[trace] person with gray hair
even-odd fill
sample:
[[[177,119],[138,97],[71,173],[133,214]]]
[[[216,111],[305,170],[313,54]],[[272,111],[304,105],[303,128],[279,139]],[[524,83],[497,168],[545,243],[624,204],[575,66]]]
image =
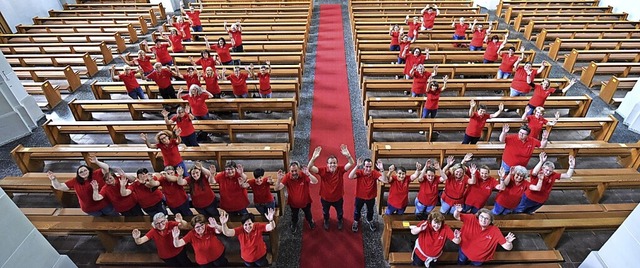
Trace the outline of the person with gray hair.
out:
[[[488,209],[484,208],[480,209],[476,214],[465,214],[461,213],[463,208],[458,204],[453,215],[455,219],[462,222],[460,246],[457,265],[464,265],[470,262],[474,266],[480,266],[485,262],[492,260],[495,252],[498,245],[501,245],[505,250],[509,251],[513,249],[513,242],[516,238],[513,233],[509,233],[504,237],[499,228],[493,225],[494,215]]]
[[[539,156],[539,162],[534,168],[531,173],[532,177],[532,184],[523,195],[519,204],[515,211],[517,213],[525,213],[532,214],[544,204],[548,198],[555,182],[560,179],[570,179],[573,175],[575,167],[575,158],[573,155],[569,155],[568,159],[569,165],[567,172],[561,174],[556,172],[554,172],[555,166],[553,162],[547,160],[547,156],[545,152],[541,152]]]
[[[518,205],[525,191],[530,188],[530,183],[527,179],[529,178],[529,172],[524,166],[514,166],[507,175],[507,173],[503,167],[498,173],[499,177],[499,184],[495,187],[499,191],[496,197],[492,213],[495,215],[506,215],[512,213]]]
[[[292,233],[296,233],[298,226],[298,215],[301,208],[309,225],[310,229],[314,229],[316,225],[312,217],[311,206],[312,201],[309,188],[310,184],[317,184],[318,180],[314,175],[310,173],[308,167],[301,167],[300,162],[294,161],[289,166],[289,172],[285,174],[282,170],[279,170],[277,174],[277,182],[275,186],[276,192],[287,186],[288,197],[287,201],[292,212],[292,216],[291,229]]]
[[[178,212],[175,216],[175,221],[168,221],[167,216],[162,213],[156,213],[151,224],[153,228],[147,232],[143,237],[139,229],[134,229],[132,232],[132,236],[136,244],[139,245],[146,243],[150,240],[154,240],[158,252],[158,256],[169,266],[178,267],[193,267],[194,265],[188,257],[184,247],[174,247],[173,240],[172,231],[175,227],[182,228],[187,228],[187,223]]]

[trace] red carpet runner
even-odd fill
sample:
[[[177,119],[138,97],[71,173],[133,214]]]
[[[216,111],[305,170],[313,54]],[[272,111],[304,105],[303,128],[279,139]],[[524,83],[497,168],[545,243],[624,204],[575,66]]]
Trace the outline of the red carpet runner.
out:
[[[319,28],[316,55],[316,63],[309,153],[309,157],[317,146],[322,146],[322,152],[315,164],[319,166],[325,166],[327,157],[332,154],[337,156],[339,165],[344,165],[348,162],[340,153],[340,144],[346,144],[355,159],[354,145],[346,65],[341,9],[341,6],[336,4],[322,4],[320,8]],[[302,268],[315,267],[364,267],[364,258],[362,237],[360,232],[355,234],[350,230],[353,220],[355,181],[349,181],[345,173],[344,188],[344,226],[342,231],[337,231],[335,211],[331,208],[331,227],[328,232],[323,229],[323,219],[319,193],[319,185],[312,186],[311,191],[313,201],[312,208],[313,215],[317,226],[315,230],[309,230],[306,224],[303,234],[300,263]]]

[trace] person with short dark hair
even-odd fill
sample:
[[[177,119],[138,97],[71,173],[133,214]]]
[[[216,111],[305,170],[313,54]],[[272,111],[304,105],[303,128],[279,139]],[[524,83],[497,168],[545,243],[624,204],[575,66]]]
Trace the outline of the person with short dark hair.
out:
[[[500,43],[498,35],[493,35],[489,41],[489,34],[488,32],[486,36],[484,41],[487,45],[485,52],[483,56],[483,63],[494,63],[498,58],[499,52],[505,45],[507,41],[508,37],[508,32],[504,35],[504,40]]]
[[[394,214],[403,215],[408,204],[409,183],[417,178],[419,174],[417,172],[411,175],[406,175],[406,168],[399,166],[401,167],[396,168],[395,165],[389,165],[387,176],[390,190],[389,191],[389,195],[387,201],[387,207],[384,214],[390,215]]]
[[[462,144],[476,144],[480,140],[484,126],[487,120],[491,118],[495,118],[500,115],[504,108],[504,104],[500,103],[498,110],[492,114],[487,114],[487,107],[483,105],[478,106],[478,110],[475,110],[476,106],[476,102],[473,98],[470,103],[469,115],[470,119],[463,138]]]
[[[222,233],[228,237],[239,237],[241,257],[247,267],[251,267],[255,266],[260,267],[265,267],[269,265],[267,258],[267,247],[261,235],[265,232],[270,232],[276,229],[276,224],[274,220],[275,214],[275,209],[269,208],[265,216],[268,221],[268,224],[255,222],[255,218],[253,214],[246,214],[241,217],[242,226],[231,229],[227,226],[228,218],[228,214],[223,211],[220,216],[220,220],[222,227]]]
[[[181,267],[193,267],[194,265],[188,257],[187,252],[184,247],[174,247],[173,240],[172,231],[175,227],[182,228],[186,228],[188,224],[187,222],[183,220],[182,215],[178,214],[175,215],[175,221],[168,221],[166,215],[162,213],[158,213],[153,216],[151,224],[153,228],[141,237],[141,232],[137,229],[132,230],[132,237],[134,238],[134,242],[138,245],[144,244],[150,240],[154,241],[156,246],[158,255],[168,266]]]
[[[196,262],[200,267],[214,267],[227,266],[229,263],[225,255],[225,248],[221,241],[217,238],[216,233],[222,232],[222,226],[217,223],[214,218],[210,217],[207,219],[204,215],[200,214],[193,217],[190,223],[193,228],[183,238],[179,239],[180,231],[178,226],[173,227],[171,231],[173,239],[173,245],[177,248],[182,248],[187,244],[191,244],[193,248]]]
[[[276,204],[271,191],[271,187],[274,183],[271,177],[265,177],[265,170],[261,168],[258,168],[253,171],[254,178],[247,180],[246,184],[243,184],[243,187],[251,187],[253,194],[253,203],[256,208],[261,215],[266,216],[268,209],[275,209]],[[247,215],[252,215],[250,214],[244,214]]]
[[[291,229],[292,233],[296,233],[298,226],[298,215],[300,210],[303,210],[305,218],[309,225],[310,229],[315,229],[315,223],[312,216],[311,205],[312,201],[309,188],[310,184],[317,184],[318,182],[317,178],[309,172],[308,167],[301,167],[300,162],[294,161],[289,166],[289,172],[285,173],[281,170],[278,171],[278,179],[276,185],[276,190],[282,190],[286,185],[288,196],[287,202],[292,212],[292,216]]]
[[[114,207],[117,212],[124,216],[142,216],[144,215],[136,200],[135,195],[131,195],[132,191],[128,185],[128,181],[125,173],[122,169],[118,168],[114,170],[109,170],[105,177],[105,181],[106,185],[100,189],[96,180],[90,182],[93,188],[93,201],[99,201],[106,198]]]
[[[531,131],[528,126],[520,126],[518,134],[513,134],[507,135],[509,128],[509,124],[504,123],[499,140],[505,143],[505,148],[503,152],[501,168],[504,168],[505,172],[509,172],[511,166],[515,166],[518,165],[526,167],[535,148],[545,148],[548,142],[548,138],[549,134],[548,131],[544,130],[542,136],[542,140],[539,140],[529,135]]]
[[[224,38],[222,37],[219,38],[216,44],[211,45],[205,35],[205,41],[206,47],[215,50],[221,64],[226,65],[233,65],[234,63],[230,53],[232,46],[231,44],[227,44]]]
[[[510,251],[513,247],[512,243],[516,238],[513,233],[509,233],[504,237],[499,228],[493,225],[494,216],[488,209],[484,208],[480,209],[476,214],[461,214],[463,207],[459,205],[455,208],[454,219],[462,221],[463,225],[461,229],[461,238],[458,259],[458,265],[464,265],[470,262],[474,266],[479,266],[483,263],[492,260],[496,249],[497,245],[501,245],[504,249]]]
[[[248,213],[247,209],[249,202],[247,190],[242,185],[246,183],[247,177],[244,172],[244,168],[241,164],[237,164],[233,161],[227,161],[224,167],[224,170],[216,174],[216,168],[214,164],[210,165],[210,170],[212,174],[215,174],[214,178],[219,187],[220,202],[219,207],[231,214],[238,215],[243,215]]]
[[[374,207],[377,194],[377,181],[387,183],[387,179],[384,170],[384,166],[382,162],[378,160],[374,169],[372,160],[368,158],[366,159],[358,158],[356,164],[348,175],[349,179],[353,179],[357,180],[355,198],[354,221],[352,225],[352,231],[357,232],[362,209],[366,204],[367,210],[366,221],[369,225],[369,228],[373,231],[377,230],[377,224],[374,217],[375,208]],[[358,169],[359,165],[363,167],[363,169]]]
[[[131,189],[136,198],[137,202],[145,213],[150,216],[159,213],[167,214],[166,207],[164,203],[164,196],[160,189],[156,186],[154,186],[154,179],[146,168],[142,168],[137,170],[135,179],[131,185]]]

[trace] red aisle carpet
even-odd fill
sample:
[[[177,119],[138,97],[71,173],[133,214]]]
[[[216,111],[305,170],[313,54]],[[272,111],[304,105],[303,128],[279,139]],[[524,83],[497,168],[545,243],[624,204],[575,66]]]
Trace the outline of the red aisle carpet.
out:
[[[327,157],[332,154],[338,157],[338,165],[344,165],[348,162],[340,153],[340,144],[346,144],[355,159],[352,124],[351,117],[342,23],[341,6],[336,4],[322,4],[320,8],[320,13],[314,86],[314,92],[309,150],[311,155],[317,146],[322,146],[322,152],[315,164],[319,166],[325,166]],[[331,208],[331,227],[328,232],[323,229],[323,217],[319,194],[319,185],[312,185],[311,192],[313,202],[312,207],[313,216],[317,226],[315,230],[310,230],[305,223],[303,234],[300,264],[302,268],[315,267],[364,267],[364,258],[362,237],[360,232],[354,234],[351,230],[351,225],[353,221],[355,182],[349,180],[345,173],[344,188],[344,226],[342,231],[337,231],[335,211]]]

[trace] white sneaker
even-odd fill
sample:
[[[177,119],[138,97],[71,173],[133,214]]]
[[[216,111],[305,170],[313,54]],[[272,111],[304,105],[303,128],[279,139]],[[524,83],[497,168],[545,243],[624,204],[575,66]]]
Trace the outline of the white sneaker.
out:
[[[423,31],[427,30],[425,29],[427,28],[423,26],[425,25],[421,26],[420,30],[421,29]]]
[[[411,109],[408,110],[409,113],[413,113],[413,110]]]
[[[424,135],[425,133],[425,131],[419,131],[419,134]]]
[[[398,80],[399,78],[398,74],[397,76],[396,74],[395,79]]]

